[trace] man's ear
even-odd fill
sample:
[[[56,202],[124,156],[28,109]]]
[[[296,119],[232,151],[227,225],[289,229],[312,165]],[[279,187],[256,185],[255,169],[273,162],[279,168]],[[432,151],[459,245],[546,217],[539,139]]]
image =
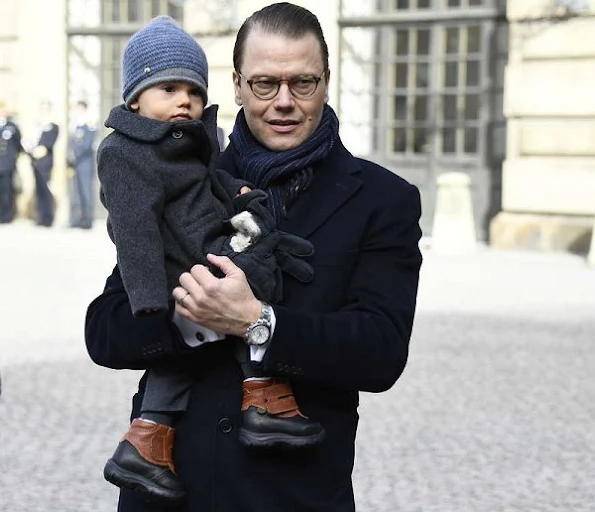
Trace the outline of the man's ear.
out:
[[[235,101],[236,105],[238,106],[242,106],[243,102],[241,98],[241,87],[240,78],[236,71],[233,71],[232,75],[234,87]]]
[[[330,69],[328,69],[325,74],[324,81],[325,79],[325,92],[324,99],[325,103],[328,103],[329,99],[329,91],[330,73]]]

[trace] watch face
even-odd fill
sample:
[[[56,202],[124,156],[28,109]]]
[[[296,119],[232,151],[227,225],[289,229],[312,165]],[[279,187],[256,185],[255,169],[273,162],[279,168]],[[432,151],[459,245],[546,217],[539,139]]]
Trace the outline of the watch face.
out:
[[[270,330],[268,326],[264,325],[258,325],[251,331],[249,337],[249,341],[251,344],[260,345],[268,341],[270,334]]]

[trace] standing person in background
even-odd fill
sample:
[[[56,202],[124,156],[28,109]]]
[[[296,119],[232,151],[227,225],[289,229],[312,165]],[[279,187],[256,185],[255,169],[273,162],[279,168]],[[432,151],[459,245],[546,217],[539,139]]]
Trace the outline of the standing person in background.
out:
[[[220,150],[222,151],[224,150],[226,145],[225,138],[225,133],[223,128],[219,126],[217,128],[217,139],[219,146]]]
[[[9,223],[13,220],[15,209],[15,195],[14,182],[16,170],[16,164],[18,156],[22,149],[21,142],[21,134],[19,128],[14,122],[10,120],[5,104],[0,102],[0,223]]]
[[[327,102],[330,76],[328,50],[318,19],[309,10],[284,2],[267,6],[249,17],[238,31],[233,54],[235,99],[240,107],[228,146],[218,161],[220,167],[270,193],[266,205],[276,220],[278,228],[310,240],[316,251],[310,259],[315,278],[308,285],[297,281],[284,283],[283,299],[267,307],[254,296],[243,272],[227,257],[208,255],[209,265],[220,268],[223,278],[212,274],[206,265],[196,265],[180,276],[180,286],[173,290],[176,314],[193,323],[250,342],[248,326],[261,326],[259,367],[270,375],[289,379],[303,413],[319,421],[327,432],[324,442],[305,451],[255,451],[243,449],[235,434],[242,417],[240,413],[242,372],[228,339],[191,348],[167,315],[135,319],[117,267],[108,279],[103,293],[88,307],[85,332],[88,353],[97,364],[113,368],[151,368],[169,360],[185,364],[196,376],[187,410],[178,425],[173,456],[178,474],[187,491],[187,502],[178,512],[355,512],[352,482],[360,391],[381,392],[390,389],[405,369],[415,310],[421,256],[419,248],[420,195],[416,188],[387,169],[351,155],[339,138],[339,120]],[[131,491],[121,491],[118,512],[172,511],[147,505]],[[266,392],[254,389],[248,400],[265,413],[271,405]],[[147,379],[143,377],[133,401],[132,418],[137,418]]]
[[[69,183],[70,197],[70,214],[69,223],[70,227],[85,229],[91,229],[93,221],[94,200],[93,187],[95,172],[95,159],[94,142],[96,134],[96,128],[89,123],[88,116],[88,106],[85,101],[81,100],[76,103],[72,113],[73,119],[73,127],[68,140],[68,165],[71,170]]]
[[[31,158],[35,181],[36,215],[36,223],[40,226],[49,227],[53,224],[54,218],[54,199],[50,187],[51,176],[54,163],[53,150],[59,134],[59,126],[52,121],[52,104],[48,101],[42,101],[40,108],[40,119],[39,132],[33,147],[27,152]]]

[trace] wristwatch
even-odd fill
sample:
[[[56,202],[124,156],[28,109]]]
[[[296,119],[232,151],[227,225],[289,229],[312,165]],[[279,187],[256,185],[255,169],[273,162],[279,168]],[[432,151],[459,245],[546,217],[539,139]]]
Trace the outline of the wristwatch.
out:
[[[260,317],[247,328],[245,338],[246,336],[246,343],[250,345],[262,345],[269,341],[271,334],[271,330],[272,308],[269,304],[262,302],[261,312]]]

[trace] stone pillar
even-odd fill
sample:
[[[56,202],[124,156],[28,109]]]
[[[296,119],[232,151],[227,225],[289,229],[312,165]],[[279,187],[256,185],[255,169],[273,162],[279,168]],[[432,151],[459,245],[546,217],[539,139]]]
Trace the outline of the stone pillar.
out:
[[[506,153],[502,173],[502,211],[491,221],[490,242],[493,247],[556,251],[587,252],[586,241],[591,230],[595,204],[593,200],[595,187],[595,119],[595,47],[593,35],[595,28],[595,1],[508,0],[506,13],[509,21],[509,56],[505,71],[504,111],[507,121]],[[579,14],[579,7],[589,8]]]
[[[467,174],[460,172],[447,172],[439,175],[437,181],[437,194],[432,236],[432,251],[441,254],[466,254],[476,251],[476,238],[470,187],[470,179]]]

